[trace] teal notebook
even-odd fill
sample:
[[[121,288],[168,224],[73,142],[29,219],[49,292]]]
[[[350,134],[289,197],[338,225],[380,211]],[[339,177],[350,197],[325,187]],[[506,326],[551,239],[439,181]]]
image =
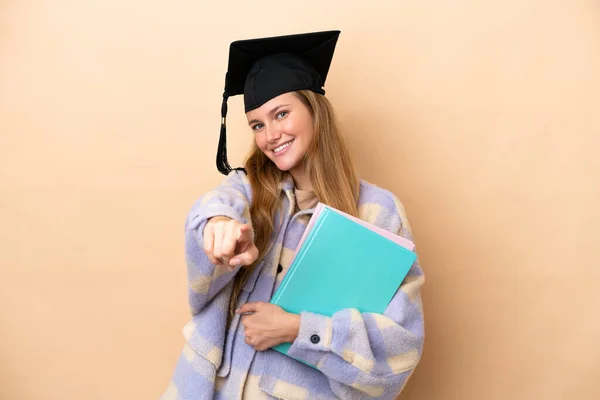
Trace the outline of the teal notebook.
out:
[[[416,255],[412,250],[414,246],[411,241],[345,214],[330,207],[319,204],[300,243],[286,275],[270,302],[280,306],[286,311],[298,314],[303,311],[329,316],[342,309],[355,308],[362,312],[383,313],[416,259]],[[283,343],[272,348],[286,355],[291,343]]]

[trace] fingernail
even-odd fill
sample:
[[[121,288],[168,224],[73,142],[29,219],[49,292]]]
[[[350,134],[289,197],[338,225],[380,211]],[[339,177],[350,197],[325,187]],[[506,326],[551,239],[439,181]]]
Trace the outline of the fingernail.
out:
[[[239,259],[233,259],[235,260],[230,260],[230,265],[235,267],[239,266],[241,262],[240,261]]]

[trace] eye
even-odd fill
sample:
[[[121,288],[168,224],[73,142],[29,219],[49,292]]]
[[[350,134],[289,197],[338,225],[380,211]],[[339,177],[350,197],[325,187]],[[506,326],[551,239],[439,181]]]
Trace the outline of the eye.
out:
[[[257,131],[261,129],[262,129],[263,125],[264,124],[257,124],[253,126],[250,128],[254,131]]]
[[[286,111],[283,111],[279,112],[276,116],[277,119],[281,119],[288,115],[288,112]]]

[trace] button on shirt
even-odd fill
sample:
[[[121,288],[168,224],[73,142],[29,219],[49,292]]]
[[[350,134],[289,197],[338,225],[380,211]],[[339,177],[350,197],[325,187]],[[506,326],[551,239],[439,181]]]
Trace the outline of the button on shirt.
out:
[[[304,190],[294,189],[295,198],[296,202],[295,211],[296,213],[302,210],[310,209],[316,207],[318,203],[318,199],[314,191],[310,190]],[[283,263],[278,266],[277,273],[277,285],[279,285],[287,272],[289,265],[288,263]]]

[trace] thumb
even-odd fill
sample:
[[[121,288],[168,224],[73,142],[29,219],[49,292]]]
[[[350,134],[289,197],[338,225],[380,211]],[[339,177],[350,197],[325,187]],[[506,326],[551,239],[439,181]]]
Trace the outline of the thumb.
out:
[[[252,242],[251,245],[243,252],[239,254],[234,257],[229,261],[229,265],[236,267],[242,265],[248,266],[255,262],[258,257],[259,252],[256,246]]]
[[[238,231],[237,240],[239,242],[251,243],[253,242],[252,237],[252,230],[249,224],[243,224],[238,227]]]
[[[236,313],[240,314],[252,312],[256,312],[258,304],[255,302],[244,303],[240,308],[239,307],[236,311]]]

